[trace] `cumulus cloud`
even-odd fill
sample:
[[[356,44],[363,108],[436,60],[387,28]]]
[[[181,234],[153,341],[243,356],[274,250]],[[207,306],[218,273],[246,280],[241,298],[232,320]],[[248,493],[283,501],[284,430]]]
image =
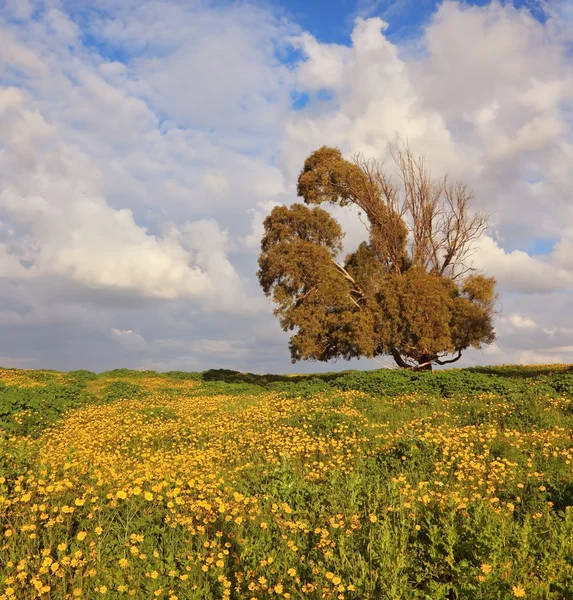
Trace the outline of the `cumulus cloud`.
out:
[[[509,291],[526,293],[541,292],[549,292],[564,289],[573,290],[573,270],[569,270],[559,267],[559,257],[552,255],[543,259],[531,256],[524,251],[518,250],[507,252],[501,247],[490,236],[482,235],[476,245],[476,253],[473,260],[474,267],[482,270],[488,274],[496,277],[501,287]]]
[[[5,243],[2,248],[11,273],[25,278],[49,275],[64,276],[93,288],[138,289],[143,295],[165,298],[206,294],[211,285],[209,278],[196,266],[190,265],[190,256],[173,238],[150,236],[145,229],[137,225],[130,209],[114,210],[100,193],[100,175],[87,156],[76,148],[59,142],[57,127],[46,122],[37,111],[27,108],[24,93],[10,88],[0,92],[0,131],[5,149],[0,158],[0,171],[3,175],[3,188],[0,192],[0,210],[3,217],[22,229],[26,245],[15,255]],[[15,262],[19,257],[21,269],[15,273]]]
[[[320,112],[313,114],[313,106],[293,116],[288,126],[283,158],[286,171],[294,177],[304,155],[323,143],[340,146],[343,151],[359,151],[384,160],[388,155],[388,143],[407,139],[414,149],[424,152],[433,173],[464,179],[476,190],[476,204],[490,211],[504,243],[514,245],[525,237],[559,236],[564,218],[570,217],[571,181],[566,182],[565,167],[570,161],[571,125],[567,115],[573,101],[573,75],[563,42],[552,33],[552,19],[544,26],[526,10],[496,3],[480,7],[444,1],[424,30],[417,55],[390,42],[385,36],[386,23],[379,19],[358,20],[352,35],[353,47],[320,44],[307,34],[298,39],[307,61],[297,70],[299,88],[313,91],[326,87],[334,94],[330,102],[320,103]],[[516,203],[527,204],[527,210],[514,211]]]
[[[507,317],[507,321],[514,327],[518,329],[531,329],[537,326],[534,320],[527,316],[523,316],[518,314],[512,314]]]
[[[273,200],[263,202],[259,202],[255,208],[248,209],[251,217],[251,231],[248,235],[239,237],[239,241],[244,247],[252,249],[259,249],[264,231],[264,227],[263,223],[265,218],[269,215],[274,207],[282,205],[280,203]]]

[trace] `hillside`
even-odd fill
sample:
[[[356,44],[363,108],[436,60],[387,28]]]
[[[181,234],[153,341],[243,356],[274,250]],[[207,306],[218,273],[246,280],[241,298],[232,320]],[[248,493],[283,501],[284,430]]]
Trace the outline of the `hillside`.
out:
[[[353,371],[310,376],[260,376],[217,369],[203,373],[112,371],[107,373],[0,370],[0,599],[135,598],[195,599],[224,598],[351,599],[438,598],[573,598],[573,385],[573,367],[565,365],[478,368],[427,373]]]

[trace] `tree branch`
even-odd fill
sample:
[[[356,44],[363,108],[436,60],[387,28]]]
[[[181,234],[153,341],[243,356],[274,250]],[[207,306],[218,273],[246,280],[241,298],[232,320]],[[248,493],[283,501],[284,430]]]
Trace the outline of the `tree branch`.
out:
[[[462,351],[458,349],[458,354],[455,358],[448,360],[443,361],[439,359],[436,358],[434,362],[435,362],[440,365],[450,364],[457,361],[458,360],[462,357]]]
[[[411,369],[413,366],[406,362],[401,355],[397,348],[391,348],[391,353],[397,365],[401,368],[407,369]]]
[[[395,370],[397,367],[388,362],[383,360],[384,359],[378,359],[375,357],[371,357],[372,361],[373,360],[384,368],[387,368]]]

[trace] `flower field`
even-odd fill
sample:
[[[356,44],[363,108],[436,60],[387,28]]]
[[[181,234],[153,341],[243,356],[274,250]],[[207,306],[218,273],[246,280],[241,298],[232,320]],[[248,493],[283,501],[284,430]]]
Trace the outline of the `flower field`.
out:
[[[220,370],[203,373],[111,371],[107,373],[0,370],[0,599],[136,598],[141,599],[459,599],[573,599],[573,370],[566,366],[480,368],[433,373],[353,372],[315,376],[258,376]]]

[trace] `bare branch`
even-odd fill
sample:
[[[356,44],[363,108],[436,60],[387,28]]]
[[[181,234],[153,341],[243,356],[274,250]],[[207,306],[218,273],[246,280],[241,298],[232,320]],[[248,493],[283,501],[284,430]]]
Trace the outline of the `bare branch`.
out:
[[[439,359],[435,359],[434,363],[435,362],[440,365],[450,364],[457,361],[458,360],[462,357],[462,351],[458,349],[458,353],[457,356],[452,359],[443,361]]]
[[[374,356],[370,358],[373,360],[383,368],[392,369],[394,370],[398,368],[394,365],[382,359],[378,359],[378,358]]]

